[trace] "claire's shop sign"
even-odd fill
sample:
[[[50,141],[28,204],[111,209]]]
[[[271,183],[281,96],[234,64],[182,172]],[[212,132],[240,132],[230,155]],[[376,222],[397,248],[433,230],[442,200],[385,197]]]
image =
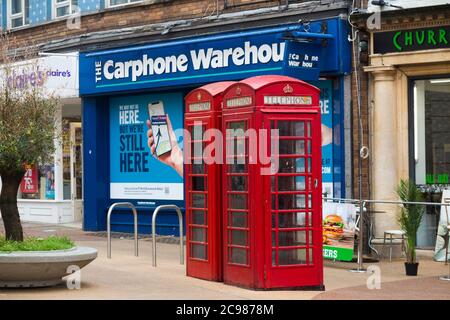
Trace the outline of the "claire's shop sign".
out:
[[[327,24],[327,32],[335,37],[326,46],[318,50],[306,44],[302,45],[290,46],[291,41],[286,40],[284,32],[270,32],[270,29],[260,29],[200,38],[185,39],[171,42],[151,44],[143,46],[80,54],[80,91],[82,95],[152,88],[168,87],[218,81],[241,79],[256,75],[273,74],[289,74],[303,80],[317,80],[320,71],[329,72],[336,72],[343,68],[339,58],[340,52],[338,32],[341,33],[340,21],[336,19],[331,19],[326,22],[316,23],[311,27],[312,33],[319,33],[324,24]],[[319,56],[328,57],[319,70]]]
[[[12,65],[6,82],[8,86],[23,89],[31,87],[42,87],[44,92],[50,94],[63,98],[71,98],[79,96],[78,61],[78,52],[68,53],[69,54],[43,57],[35,59],[18,62]],[[0,65],[0,76],[5,72]]]
[[[382,54],[386,53],[403,52],[434,49],[443,49],[450,48],[450,26],[442,26],[440,27],[436,27],[385,32],[378,32],[374,33],[374,53]]]

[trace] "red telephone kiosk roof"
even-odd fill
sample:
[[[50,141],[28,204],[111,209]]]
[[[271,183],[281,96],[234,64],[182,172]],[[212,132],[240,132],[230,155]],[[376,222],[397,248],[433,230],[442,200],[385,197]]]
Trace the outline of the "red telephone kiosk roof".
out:
[[[224,81],[220,82],[211,83],[195,89],[188,93],[185,98],[186,113],[204,112],[213,111],[221,111],[222,94],[228,87],[237,82],[231,81]]]
[[[288,76],[270,75],[265,75],[261,76],[257,76],[246,79],[232,85],[224,92],[223,103],[224,109],[233,109],[241,107],[273,108],[306,107],[315,107],[319,106],[319,101],[320,89],[303,81]]]

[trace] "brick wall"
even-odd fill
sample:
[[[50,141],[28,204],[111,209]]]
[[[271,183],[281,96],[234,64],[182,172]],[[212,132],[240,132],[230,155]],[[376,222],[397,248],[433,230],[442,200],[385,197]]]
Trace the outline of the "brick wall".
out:
[[[370,148],[369,143],[368,105],[368,74],[361,69],[368,64],[367,53],[366,52],[359,53],[359,48],[356,47],[356,54],[359,55],[361,60],[358,75],[360,82],[361,91],[357,92],[357,79],[355,71],[356,71],[354,64],[352,70],[352,120],[353,152],[352,156],[353,164],[353,197],[359,198],[359,161],[362,161],[362,168],[361,172],[362,176],[361,182],[362,190],[362,196],[365,200],[369,198],[370,190],[370,177],[369,172],[370,157],[366,159],[360,159],[360,151],[358,142],[359,140],[359,131],[360,124],[358,112],[358,96],[360,96],[361,106],[360,114],[362,123],[362,145]],[[368,36],[364,34],[360,35],[362,41],[363,40],[368,41]]]
[[[267,7],[271,7],[279,5],[281,1],[275,0],[259,1],[251,0],[221,0],[217,1],[209,0],[156,0],[149,4],[140,4],[108,9],[95,13],[91,13],[81,16],[81,29],[68,29],[66,19],[44,23],[45,24],[19,30],[12,32],[19,41],[32,39],[33,42],[37,44],[52,40],[56,40],[91,32],[112,30],[127,27],[132,27],[157,23],[162,23],[170,21],[206,17],[217,14],[217,10],[220,14]],[[290,3],[307,1],[291,1]],[[282,0],[281,4],[286,3]]]

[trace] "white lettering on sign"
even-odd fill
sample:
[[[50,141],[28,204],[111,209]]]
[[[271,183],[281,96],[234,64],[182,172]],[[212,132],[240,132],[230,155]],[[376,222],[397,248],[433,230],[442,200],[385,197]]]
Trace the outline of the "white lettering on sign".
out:
[[[312,97],[310,96],[264,96],[264,104],[271,105],[311,105],[312,103]]]
[[[252,45],[250,41],[246,41],[243,47],[230,48],[217,50],[213,48],[194,50],[190,50],[190,60],[187,55],[183,54],[152,58],[145,54],[138,60],[121,61],[107,60],[103,64],[99,61],[95,62],[95,81],[98,82],[102,80],[114,80],[131,78],[132,82],[138,81],[140,77],[146,76],[167,74],[188,71],[190,62],[194,71],[203,70],[225,68],[231,65],[239,66],[257,64],[266,64],[270,62],[279,62],[283,60],[285,47],[285,42],[278,43],[264,44],[258,46]],[[102,70],[103,78],[99,74],[99,70]]]
[[[240,97],[238,98],[234,98],[226,100],[226,107],[232,108],[237,107],[239,107],[248,106],[252,104],[252,98],[250,97]]]
[[[201,102],[199,103],[195,103],[189,104],[189,111],[191,112],[206,111],[210,110],[211,105],[210,102]]]
[[[122,125],[135,124],[139,124],[143,123],[139,120],[139,106],[137,105],[121,105],[119,109],[119,124]]]

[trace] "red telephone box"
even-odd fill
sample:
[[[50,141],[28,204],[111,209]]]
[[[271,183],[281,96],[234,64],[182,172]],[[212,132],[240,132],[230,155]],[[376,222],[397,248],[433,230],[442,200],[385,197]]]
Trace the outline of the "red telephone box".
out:
[[[319,89],[302,81],[284,76],[256,76],[231,85],[223,95],[222,130],[239,130],[226,135],[225,154],[227,161],[223,166],[223,207],[224,283],[257,289],[312,287],[323,288],[322,236],[321,151],[321,123],[319,101]],[[254,140],[261,128],[266,130],[267,135]],[[259,153],[265,149],[268,156],[265,161]],[[278,133],[270,129],[278,129]]]
[[[185,174],[186,206],[186,220],[187,228],[186,237],[187,259],[187,276],[216,281],[222,281],[222,242],[221,211],[221,161],[208,162],[202,157],[206,146],[216,139],[204,132],[209,129],[221,129],[222,92],[235,82],[218,82],[203,86],[190,92],[185,98],[185,128],[190,134],[185,139]]]

